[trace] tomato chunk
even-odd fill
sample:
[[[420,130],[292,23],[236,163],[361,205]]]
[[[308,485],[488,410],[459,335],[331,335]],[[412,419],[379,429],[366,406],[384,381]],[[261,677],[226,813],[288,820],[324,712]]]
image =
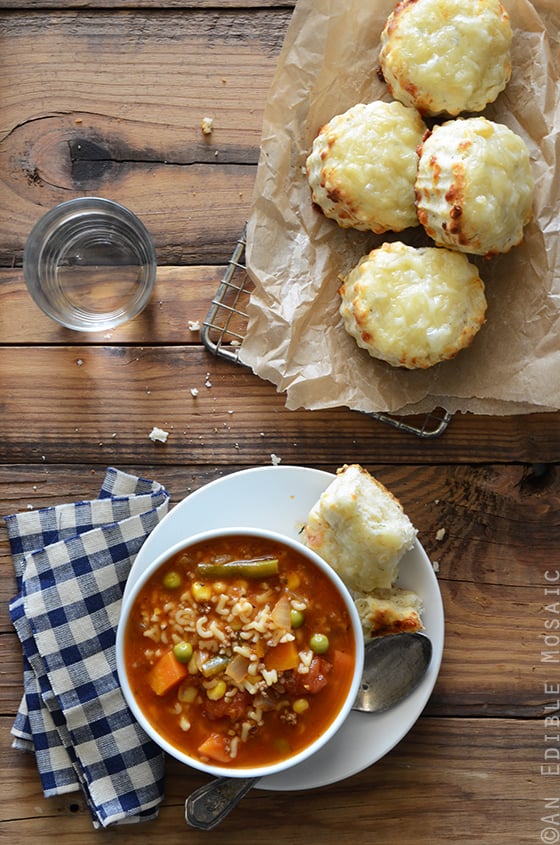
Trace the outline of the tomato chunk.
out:
[[[285,684],[287,691],[291,694],[299,695],[306,694],[315,694],[325,687],[328,682],[327,676],[332,668],[331,663],[323,657],[317,656],[312,659],[308,672],[303,674],[295,671],[285,678]]]
[[[211,720],[217,720],[225,717],[229,718],[231,722],[236,722],[242,719],[245,715],[251,704],[251,698],[248,692],[244,691],[238,690],[233,697],[227,700],[223,698],[215,701],[208,699],[204,700],[204,711],[206,716]]]

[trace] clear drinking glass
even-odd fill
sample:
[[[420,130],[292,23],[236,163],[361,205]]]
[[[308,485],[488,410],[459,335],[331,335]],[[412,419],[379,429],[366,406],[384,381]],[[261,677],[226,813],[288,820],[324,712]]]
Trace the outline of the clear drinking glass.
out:
[[[128,209],[113,201],[95,197],[84,197],[63,202],[45,214],[32,229],[24,249],[23,268],[27,287],[35,303],[49,316],[63,326],[78,331],[100,331],[113,329],[140,313],[150,298],[156,277],[156,256],[151,238],[143,223]]]

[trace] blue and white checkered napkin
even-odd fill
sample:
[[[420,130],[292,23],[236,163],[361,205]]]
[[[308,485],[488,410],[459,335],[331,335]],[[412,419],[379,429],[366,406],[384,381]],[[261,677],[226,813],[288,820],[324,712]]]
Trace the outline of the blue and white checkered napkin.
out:
[[[140,821],[156,817],[163,794],[163,754],[138,726],[125,702],[118,681],[115,659],[115,637],[125,583],[135,557],[147,536],[168,510],[169,496],[163,486],[109,467],[98,499],[49,507],[6,517],[19,592],[10,604],[10,614],[24,651],[24,696],[12,731],[15,747],[34,751],[45,797],[83,789],[95,827],[105,827],[115,822]]]

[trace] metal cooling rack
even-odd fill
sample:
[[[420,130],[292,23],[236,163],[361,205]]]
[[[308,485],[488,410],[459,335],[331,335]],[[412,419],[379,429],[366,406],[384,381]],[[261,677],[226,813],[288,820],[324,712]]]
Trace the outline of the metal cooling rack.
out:
[[[236,245],[209,309],[201,330],[201,339],[207,349],[214,354],[238,364],[243,365],[239,357],[241,345],[245,336],[248,318],[245,308],[254,285],[248,274],[245,262],[246,230],[244,230]],[[408,422],[404,422],[403,418],[383,413],[369,413],[370,417],[399,430],[413,434],[422,438],[435,438],[444,433],[453,415],[439,407],[422,418],[407,417]]]

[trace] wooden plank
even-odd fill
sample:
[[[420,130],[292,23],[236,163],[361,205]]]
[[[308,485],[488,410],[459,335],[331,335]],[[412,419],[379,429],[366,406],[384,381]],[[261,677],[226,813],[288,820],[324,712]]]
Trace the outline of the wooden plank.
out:
[[[33,302],[26,288],[21,268],[0,269],[0,336],[2,344],[60,344],[69,343],[75,346],[81,342],[89,344],[123,343],[150,344],[200,344],[200,331],[189,329],[189,322],[202,324],[224,273],[224,266],[158,266],[153,295],[144,312],[132,321],[110,332],[95,332],[81,335],[63,328],[46,316]]]
[[[394,845],[396,839],[402,843],[459,841],[464,845],[483,841],[484,845],[527,845],[540,840],[541,831],[555,828],[553,817],[558,818],[557,789],[540,771],[544,762],[543,725],[527,720],[486,720],[422,718],[400,744],[377,764],[335,786],[303,792],[272,792],[259,789],[250,793],[227,820],[212,833],[212,842],[245,845],[249,829],[252,843],[276,841],[295,843],[293,818],[297,818],[297,841],[335,845],[341,841],[354,845],[370,840],[373,831],[377,845]],[[3,834],[7,841],[53,843],[97,842],[100,835],[92,830],[90,817],[78,793],[46,800],[41,796],[32,758],[6,747],[6,730],[1,731],[3,766],[1,770]],[[139,834],[179,844],[186,836],[191,843],[207,842],[208,834],[185,827],[183,804],[190,791],[205,782],[204,777],[170,760],[167,767],[166,798],[157,821],[144,824],[140,831],[135,825],[112,829],[111,837],[123,845],[137,843]],[[2,727],[10,728],[8,720],[2,718]]]
[[[541,462],[557,460],[560,453],[560,431],[557,414],[528,415],[506,419],[458,415],[442,438],[427,441],[399,432],[365,415],[344,408],[313,412],[285,410],[284,397],[246,368],[212,356],[200,347],[184,346],[127,348],[108,345],[101,347],[5,347],[0,358],[0,380],[2,384],[3,434],[0,444],[0,460],[7,462],[149,463],[163,464],[204,463],[210,453],[215,464],[269,463],[273,452],[285,463],[377,463],[381,456],[386,463],[498,461],[515,454],[518,461]],[[167,444],[154,444],[147,437],[155,425],[170,432]]]
[[[20,263],[23,246],[32,224],[52,205],[80,194],[98,194],[124,203],[142,218],[155,240],[160,265],[226,259],[245,222],[253,189],[264,105],[290,14],[288,9],[224,11],[121,11],[48,13],[42,12],[0,16],[2,136],[0,147],[0,263],[9,266]],[[212,135],[203,135],[200,122],[205,115],[214,118]]]
[[[183,0],[140,0],[119,0],[118,7],[122,9],[166,9],[189,10],[196,9],[216,9],[216,0],[191,0],[187,3]],[[96,9],[103,10],[116,8],[115,0],[62,0],[57,0],[57,10],[67,10],[86,9],[90,12]],[[220,9],[237,9],[241,7],[248,9],[254,9],[278,7],[292,8],[295,4],[294,0],[287,0],[280,4],[275,0],[246,0],[241,4],[235,0],[220,0]],[[2,0],[2,10],[14,9],[18,11],[44,9],[45,5],[44,0]]]

